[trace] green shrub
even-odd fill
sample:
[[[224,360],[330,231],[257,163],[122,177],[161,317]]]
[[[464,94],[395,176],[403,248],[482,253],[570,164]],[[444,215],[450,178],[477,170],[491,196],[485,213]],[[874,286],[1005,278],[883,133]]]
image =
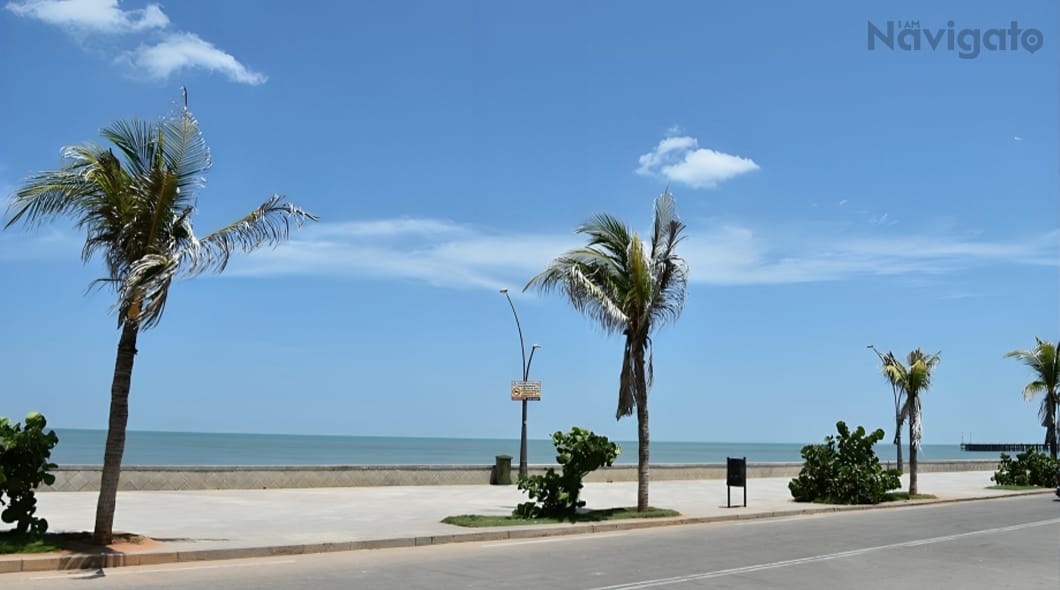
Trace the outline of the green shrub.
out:
[[[884,500],[886,493],[901,486],[898,472],[894,470],[884,470],[872,446],[884,437],[884,432],[881,428],[867,435],[862,425],[852,432],[842,420],[836,423],[838,438],[828,435],[823,444],[805,446],[801,451],[804,464],[798,476],[789,482],[789,489],[794,499],[800,502],[822,502],[842,504],[876,504]]]
[[[35,517],[36,501],[34,491],[42,482],[51,486],[55,477],[47,472],[57,466],[49,461],[52,448],[58,443],[58,438],[54,431],[43,432],[47,422],[41,413],[32,412],[25,418],[25,428],[18,424],[11,425],[8,419],[0,417],[0,506],[6,506],[0,514],[0,520],[6,523],[16,523],[16,533],[42,535],[47,531],[48,524],[45,519]]]
[[[1056,474],[1060,463],[1047,455],[1033,450],[1028,450],[1017,455],[1014,461],[1009,455],[1002,453],[1000,457],[999,468],[991,478],[997,485],[1027,486],[1052,487],[1056,484]]]
[[[562,467],[562,474],[557,474],[553,468],[548,468],[545,474],[519,478],[518,489],[526,491],[532,501],[519,504],[513,512],[514,516],[525,518],[574,518],[579,508],[586,504],[579,497],[584,476],[602,466],[611,466],[621,451],[621,447],[607,438],[578,427],[572,427],[569,433],[556,432],[551,436],[557,452],[556,460]]]

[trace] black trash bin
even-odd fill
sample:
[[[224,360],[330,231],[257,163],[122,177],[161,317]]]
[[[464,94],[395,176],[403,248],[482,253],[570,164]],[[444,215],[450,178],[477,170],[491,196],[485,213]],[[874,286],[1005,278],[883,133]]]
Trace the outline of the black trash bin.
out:
[[[495,464],[491,480],[491,484],[498,485],[512,485],[511,474],[511,463],[512,457],[509,455],[497,455]]]

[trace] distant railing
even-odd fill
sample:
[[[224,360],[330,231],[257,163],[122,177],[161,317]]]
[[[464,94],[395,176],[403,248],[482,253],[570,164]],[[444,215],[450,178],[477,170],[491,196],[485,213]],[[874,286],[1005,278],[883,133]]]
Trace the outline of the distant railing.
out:
[[[1047,451],[1047,445],[1043,444],[1027,443],[961,443],[961,450],[971,452],[1020,452],[1030,450],[1042,452]]]

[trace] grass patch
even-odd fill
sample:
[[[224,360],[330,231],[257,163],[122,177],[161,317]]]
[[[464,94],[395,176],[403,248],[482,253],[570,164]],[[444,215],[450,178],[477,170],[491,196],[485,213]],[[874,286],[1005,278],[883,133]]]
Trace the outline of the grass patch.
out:
[[[20,534],[13,531],[0,532],[0,554],[29,553],[41,553],[60,550],[63,547],[54,539],[55,535],[46,534],[42,537],[36,537],[26,534]]]
[[[1016,485],[995,485],[993,486],[989,486],[985,489],[1000,490],[1015,491],[1038,490],[1051,489],[1051,486]]]
[[[914,500],[937,499],[937,496],[930,494],[916,494],[911,496],[906,492],[890,492],[885,494],[881,503],[899,501]],[[835,505],[851,505],[846,503],[837,501],[831,498],[820,498],[813,501],[813,503]]]
[[[47,533],[41,537],[36,537],[26,534],[21,534],[9,529],[9,531],[0,531],[0,554],[42,553],[56,551],[67,550],[76,552],[98,550],[99,546],[92,544],[91,533],[85,532],[59,533]],[[114,536],[114,543],[126,543],[139,544],[146,540],[142,536],[133,534],[117,533]]]
[[[441,521],[442,523],[471,528],[555,524],[569,522],[596,522],[642,518],[655,518],[681,516],[676,510],[649,507],[647,512],[637,512],[635,508],[617,508],[589,511],[577,514],[573,519],[548,518],[530,519],[512,516],[472,515],[460,515],[447,517]]]
[[[911,495],[907,492],[890,492],[885,495],[885,502],[913,500],[938,499],[936,495],[930,494],[915,494]]]

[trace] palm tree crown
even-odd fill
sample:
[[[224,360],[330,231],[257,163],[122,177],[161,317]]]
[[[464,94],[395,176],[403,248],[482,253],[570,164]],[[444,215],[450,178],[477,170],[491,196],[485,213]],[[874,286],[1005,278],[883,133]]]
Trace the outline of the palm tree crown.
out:
[[[652,361],[649,355],[645,374],[633,361],[634,354],[651,350],[650,334],[659,327],[678,318],[683,308],[687,281],[687,264],[675,251],[685,225],[677,218],[673,196],[667,191],[656,200],[652,240],[647,247],[639,236],[618,219],[606,213],[597,214],[587,223],[577,228],[577,233],[588,235],[587,246],[569,251],[553,260],[545,270],[530,280],[525,289],[536,288],[544,292],[559,289],[567,296],[572,306],[600,324],[607,333],[626,335],[628,343],[624,358],[616,417],[631,415],[640,394],[647,395],[646,391],[638,391],[637,382],[642,379],[649,387],[652,380]]]
[[[317,218],[274,195],[245,217],[199,239],[194,235],[191,218],[196,206],[196,192],[205,185],[204,175],[211,166],[210,153],[193,115],[186,105],[179,115],[159,122],[119,121],[104,129],[100,135],[114,145],[114,149],[92,144],[64,148],[64,163],[59,170],[37,173],[15,195],[8,227],[18,222],[37,223],[63,216],[73,217],[78,227],[87,231],[82,257],[86,262],[98,253],[104,259],[107,275],[97,281],[115,286],[119,296],[115,305],[120,326],[131,319],[144,329],[156,325],[163,314],[170,285],[175,278],[193,276],[209,271],[222,272],[234,250],[249,252],[264,244],[277,244],[287,237],[291,223],[299,224]]]
[[[1043,394],[1039,415],[1042,424],[1046,429],[1045,444],[1049,446],[1051,456],[1055,459],[1057,455],[1057,411],[1060,404],[1060,359],[1057,355],[1058,346],[1036,337],[1036,347],[1032,350],[1015,350],[1006,354],[1005,358],[1016,358],[1032,369],[1036,378],[1025,386],[1023,393],[1025,399],[1030,400],[1036,395]]]
[[[905,393],[906,403],[901,415],[910,420],[910,444],[919,450],[921,444],[922,430],[919,418],[921,414],[921,403],[920,394],[928,389],[931,385],[932,371],[940,360],[940,352],[930,356],[926,354],[918,347],[907,355],[907,363],[904,365],[892,356],[889,363],[885,365],[884,370],[887,376]]]

